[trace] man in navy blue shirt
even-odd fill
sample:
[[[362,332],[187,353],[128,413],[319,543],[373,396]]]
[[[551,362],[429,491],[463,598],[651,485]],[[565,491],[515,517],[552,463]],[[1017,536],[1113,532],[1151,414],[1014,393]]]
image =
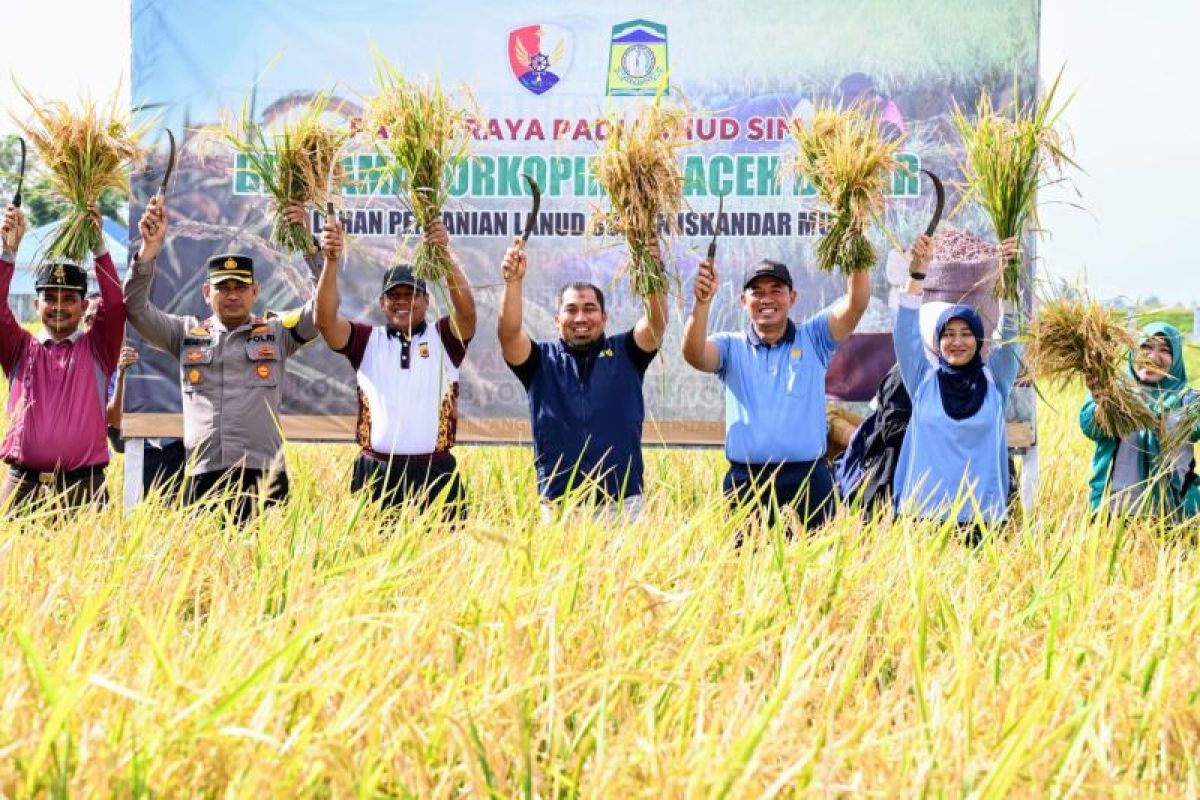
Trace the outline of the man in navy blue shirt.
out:
[[[645,414],[642,387],[644,373],[657,353],[667,325],[668,311],[666,294],[653,295],[646,300],[647,311],[631,330],[609,337],[605,332],[607,317],[603,292],[595,285],[578,281],[560,289],[555,320],[559,334],[555,341],[534,342],[523,328],[523,281],[528,261],[519,238],[507,251],[502,266],[504,282],[498,333],[504,359],[527,390],[540,497],[547,509],[573,489],[580,487],[588,498],[635,516],[640,510],[643,485],[642,428]]]
[[[851,336],[870,300],[869,272],[856,272],[849,278],[847,296],[797,325],[788,315],[797,298],[787,266],[764,259],[744,273],[740,301],[750,318],[747,330],[707,335],[709,309],[719,284],[713,263],[701,262],[694,288],[695,304],[684,325],[683,357],[695,369],[716,374],[724,385],[726,400],[726,454],[729,464],[723,489],[734,505],[757,503],[771,520],[774,507],[794,507],[804,525],[819,525],[833,511],[834,499],[832,478],[824,459],[826,445],[825,374],[839,342]]]

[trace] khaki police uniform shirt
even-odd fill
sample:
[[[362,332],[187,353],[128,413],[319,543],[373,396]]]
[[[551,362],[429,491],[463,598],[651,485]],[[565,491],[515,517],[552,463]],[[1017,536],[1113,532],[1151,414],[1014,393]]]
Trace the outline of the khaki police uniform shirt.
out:
[[[185,446],[188,452],[188,474],[200,474],[239,466],[264,470],[284,467],[279,418],[286,359],[317,336],[312,301],[284,317],[252,317],[249,322],[230,331],[214,316],[207,319],[169,314],[158,309],[149,300],[155,262],[134,262],[125,281],[126,317],[135,330],[151,344],[179,359]]]

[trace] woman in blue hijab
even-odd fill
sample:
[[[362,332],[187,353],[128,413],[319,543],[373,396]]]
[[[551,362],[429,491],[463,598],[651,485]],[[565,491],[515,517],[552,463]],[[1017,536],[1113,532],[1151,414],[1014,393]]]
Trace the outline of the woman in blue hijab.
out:
[[[980,316],[971,306],[957,305],[944,310],[937,322],[934,342],[930,343],[936,357],[936,366],[927,358],[920,332],[919,317],[926,268],[933,254],[933,239],[922,235],[912,247],[909,281],[899,306],[894,329],[894,345],[904,384],[912,399],[912,415],[901,449],[894,487],[897,510],[926,518],[945,519],[952,515],[962,526],[972,528],[1001,521],[1006,517],[1009,480],[1005,408],[1018,371],[1018,356],[1012,340],[1017,333],[1014,313],[1004,314],[1000,343],[994,347],[986,364],[981,353],[987,334]],[[1015,250],[1015,242],[1007,239],[1000,247],[1000,259],[1007,259]]]
[[[1200,396],[1189,387],[1183,355],[1183,337],[1177,328],[1165,323],[1153,323],[1143,328],[1138,352],[1130,354],[1129,371],[1139,388],[1143,401],[1165,424],[1167,430],[1174,432],[1189,424],[1196,430],[1174,445],[1174,452],[1163,457],[1159,432],[1146,430],[1134,432],[1119,440],[1105,435],[1095,423],[1097,407],[1109,399],[1094,387],[1081,409],[1080,424],[1083,433],[1095,442],[1090,497],[1093,512],[1106,506],[1119,513],[1151,513],[1186,519],[1200,513],[1200,488],[1196,481],[1193,443],[1200,438],[1196,403]]]

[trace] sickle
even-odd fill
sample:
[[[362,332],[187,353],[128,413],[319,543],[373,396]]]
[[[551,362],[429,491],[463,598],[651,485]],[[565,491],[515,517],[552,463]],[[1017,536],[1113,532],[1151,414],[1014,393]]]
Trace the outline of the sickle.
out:
[[[12,199],[12,205],[18,208],[21,207],[22,201],[21,193],[26,161],[26,146],[23,138],[18,137],[18,141],[20,145],[20,168],[17,187]]]
[[[169,151],[166,169],[163,176],[158,193],[158,198],[161,203],[167,189],[169,180],[173,172],[176,161],[176,145],[174,137],[170,129],[166,130],[169,142]]]
[[[541,197],[540,188],[537,182],[528,174],[521,174],[528,184],[532,195],[532,203],[521,238],[522,243],[526,243],[533,229],[540,206]]]
[[[926,174],[934,185],[936,199],[934,213],[928,226],[925,232],[925,236],[933,236],[939,224],[943,211],[945,203],[945,191],[942,183],[938,176],[929,170],[921,169],[920,171]]]
[[[713,225],[714,229],[714,233],[707,252],[707,260],[711,262],[715,259],[717,243],[717,231],[720,218],[723,211],[723,204],[724,194],[719,195],[719,207]]]

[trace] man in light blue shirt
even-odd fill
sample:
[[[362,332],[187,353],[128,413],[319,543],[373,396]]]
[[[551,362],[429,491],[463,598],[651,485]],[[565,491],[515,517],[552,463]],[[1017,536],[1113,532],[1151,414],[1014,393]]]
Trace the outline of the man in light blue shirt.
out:
[[[711,301],[719,284],[713,263],[701,262],[694,287],[695,303],[684,327],[683,357],[695,369],[716,374],[726,388],[726,455],[730,465],[722,486],[733,505],[757,504],[771,521],[776,508],[792,507],[807,527],[822,524],[834,508],[833,480],[824,459],[826,445],[825,374],[839,342],[850,336],[867,308],[870,295],[869,273],[859,271],[848,279],[848,293],[841,301],[797,324],[788,315],[797,298],[787,266],[767,259],[745,272],[740,302],[748,313],[750,325],[746,331],[706,334]]]

